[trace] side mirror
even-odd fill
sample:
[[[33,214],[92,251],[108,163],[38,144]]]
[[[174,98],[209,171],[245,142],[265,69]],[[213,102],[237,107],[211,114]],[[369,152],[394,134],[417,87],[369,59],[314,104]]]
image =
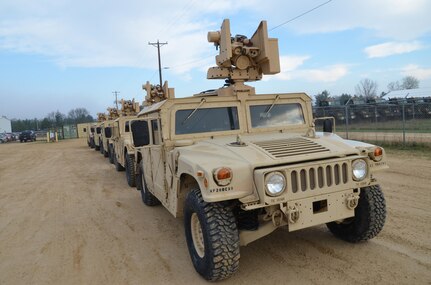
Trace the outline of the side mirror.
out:
[[[332,133],[333,131],[333,121],[330,119],[327,119],[323,120],[323,132],[327,132]]]

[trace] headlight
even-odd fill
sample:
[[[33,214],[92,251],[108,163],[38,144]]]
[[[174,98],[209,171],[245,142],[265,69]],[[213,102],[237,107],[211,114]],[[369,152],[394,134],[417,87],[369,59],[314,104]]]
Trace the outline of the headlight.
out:
[[[274,172],[267,175],[265,181],[266,191],[268,195],[273,196],[277,196],[281,194],[285,189],[286,183],[285,178],[283,174],[279,172]]]
[[[367,173],[367,164],[365,160],[361,159],[356,159],[358,160],[353,161],[352,166],[352,172],[354,180],[359,181],[363,180],[366,177]]]

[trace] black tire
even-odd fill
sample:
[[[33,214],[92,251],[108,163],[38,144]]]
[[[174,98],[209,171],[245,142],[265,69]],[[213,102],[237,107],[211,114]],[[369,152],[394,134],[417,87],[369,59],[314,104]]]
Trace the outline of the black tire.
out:
[[[222,203],[208,203],[203,200],[199,189],[195,189],[187,194],[184,210],[184,217],[185,233],[188,247],[191,258],[196,271],[205,279],[211,281],[221,280],[229,277],[235,273],[239,268],[240,252],[240,247],[239,234],[235,217],[230,207],[227,206]]]
[[[111,144],[109,144],[108,148],[108,152],[109,162],[112,164],[114,164],[114,156],[113,145]]]
[[[99,151],[100,150],[100,146],[95,145],[94,149],[95,151]]]
[[[119,164],[118,159],[117,161],[115,150],[113,153],[113,156],[115,168],[118,171],[124,171],[124,167]]]
[[[100,143],[100,147],[99,150],[100,148],[100,153],[103,154],[104,152],[103,143],[99,142]]]
[[[94,138],[91,138],[90,141],[90,148],[95,148]]]
[[[141,196],[143,203],[148,206],[156,206],[161,204],[161,203],[148,189],[145,180],[144,172],[141,164],[140,163],[139,170],[140,175],[139,178],[139,183],[137,183],[138,187],[140,188]]]
[[[135,161],[134,156],[128,155],[126,152],[125,159],[125,163],[126,177],[128,184],[130,187],[134,187],[136,186],[135,171],[135,165],[134,167]]]
[[[386,205],[383,193],[378,185],[361,188],[360,196],[358,205],[355,209],[355,217],[348,219],[344,222],[340,223],[332,222],[327,224],[327,226],[332,233],[337,237],[348,242],[355,243],[371,239],[378,235],[384,226],[386,217]]]
[[[105,151],[104,149],[103,153],[104,157],[108,158],[107,157],[109,156],[108,151]]]

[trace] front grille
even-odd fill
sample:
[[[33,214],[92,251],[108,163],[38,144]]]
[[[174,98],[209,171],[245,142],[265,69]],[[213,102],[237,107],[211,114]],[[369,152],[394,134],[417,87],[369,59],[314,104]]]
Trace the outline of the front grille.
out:
[[[288,178],[290,185],[288,187],[293,193],[302,192],[319,189],[327,187],[335,187],[335,186],[347,184],[349,180],[349,170],[347,162],[340,162],[326,165],[317,166],[295,169],[288,170]]]
[[[275,158],[281,158],[295,156],[299,155],[326,152],[330,150],[321,145],[313,141],[303,138],[293,138],[295,139],[290,139],[276,140],[268,141],[254,142],[254,144],[260,147]]]

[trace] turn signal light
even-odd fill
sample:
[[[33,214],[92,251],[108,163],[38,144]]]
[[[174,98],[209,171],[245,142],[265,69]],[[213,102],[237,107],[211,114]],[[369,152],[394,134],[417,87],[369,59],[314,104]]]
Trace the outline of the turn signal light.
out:
[[[226,179],[230,179],[232,175],[231,170],[228,168],[220,168],[219,170],[218,168],[217,175],[217,179],[220,180]]]
[[[226,167],[220,167],[222,168],[215,169],[213,173],[214,179],[218,186],[225,186],[229,184],[230,184],[233,175],[231,169]]]
[[[382,148],[378,147],[374,149],[374,156],[377,157],[382,156],[383,152]]]
[[[382,159],[383,155],[383,149],[380,147],[376,147],[373,152],[370,152],[369,154],[370,158],[374,161],[380,161]]]

